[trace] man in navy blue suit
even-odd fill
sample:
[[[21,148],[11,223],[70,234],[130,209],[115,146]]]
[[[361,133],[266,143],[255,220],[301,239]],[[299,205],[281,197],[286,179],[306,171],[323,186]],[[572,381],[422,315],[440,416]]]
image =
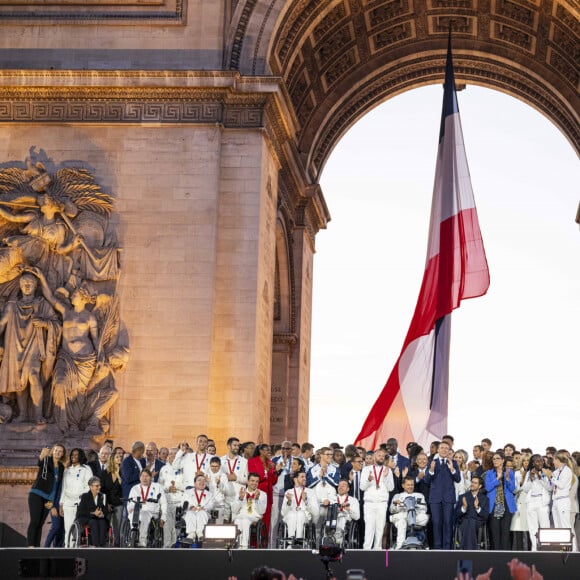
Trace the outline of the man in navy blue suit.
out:
[[[143,456],[145,449],[145,444],[139,440],[132,444],[131,455],[124,459],[121,465],[122,491],[123,498],[128,498],[132,487],[140,482],[140,477],[141,471],[145,466],[145,460]]]
[[[155,442],[151,442],[146,445],[145,451],[145,458],[146,466],[151,472],[154,483],[159,481],[159,474],[163,466],[164,465],[162,461],[158,459],[158,449]]]
[[[486,495],[482,490],[483,486],[483,479],[479,476],[473,475],[470,484],[470,491],[459,496],[455,509],[455,518],[461,530],[461,540],[459,549],[464,550],[478,550],[478,531],[487,521],[489,514],[489,501]]]
[[[428,470],[425,475],[425,481],[430,484],[429,502],[432,518],[434,549],[451,549],[453,528],[453,520],[455,501],[455,489],[454,482],[459,482],[461,478],[457,464],[451,457],[451,451],[448,443],[440,442],[437,456],[431,462]]]

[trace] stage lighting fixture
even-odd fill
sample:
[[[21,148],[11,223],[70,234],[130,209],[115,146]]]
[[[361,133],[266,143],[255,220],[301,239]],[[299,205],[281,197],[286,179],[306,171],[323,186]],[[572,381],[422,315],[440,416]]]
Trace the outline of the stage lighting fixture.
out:
[[[81,578],[85,576],[87,572],[87,560],[84,558],[25,558],[18,561],[18,577],[41,578]]]
[[[571,551],[572,547],[572,532],[570,528],[539,528],[537,534],[537,547],[538,551]]]
[[[207,524],[204,529],[203,538],[203,548],[231,548],[236,544],[238,535],[238,529],[236,525],[232,524]]]

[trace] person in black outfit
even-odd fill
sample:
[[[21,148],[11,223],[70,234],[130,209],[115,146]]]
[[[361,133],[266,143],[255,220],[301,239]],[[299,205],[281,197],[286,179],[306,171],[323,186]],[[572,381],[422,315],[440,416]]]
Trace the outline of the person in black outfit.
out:
[[[90,530],[89,541],[92,546],[101,547],[105,545],[109,525],[107,517],[108,512],[106,502],[106,498],[104,494],[100,492],[101,486],[100,478],[92,476],[89,480],[89,491],[81,495],[80,502],[77,511],[77,520],[82,527],[88,525]]]
[[[113,527],[115,542],[115,546],[119,547],[121,521],[122,521],[123,504],[122,495],[122,483],[121,479],[120,468],[122,461],[122,456],[118,454],[109,456],[106,472],[101,480],[101,491],[105,494],[108,507],[109,518]]]
[[[52,449],[47,447],[42,450],[39,456],[37,477],[29,493],[28,502],[29,506],[30,520],[27,532],[27,542],[29,547],[40,547],[43,526],[49,511],[53,508],[55,499],[59,493],[62,484],[66,451],[63,445],[55,444]]]
[[[300,458],[294,457],[291,463],[291,470],[289,474],[285,475],[284,484],[284,492],[294,488],[294,478],[301,472],[305,472],[304,466]]]

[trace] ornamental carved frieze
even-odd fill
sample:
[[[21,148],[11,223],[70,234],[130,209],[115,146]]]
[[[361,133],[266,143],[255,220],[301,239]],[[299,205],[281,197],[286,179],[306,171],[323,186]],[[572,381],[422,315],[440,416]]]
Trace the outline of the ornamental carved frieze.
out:
[[[24,162],[7,162],[0,166],[0,391],[2,399],[2,418],[9,435],[13,426],[28,425],[45,428],[47,424],[56,426],[61,433],[84,432],[96,435],[108,432],[110,412],[118,397],[116,378],[126,367],[129,357],[128,335],[120,316],[120,303],[117,289],[121,271],[120,254],[113,197],[104,192],[91,171],[72,162],[56,164],[43,152],[32,149]]]
[[[93,24],[98,23],[102,26],[108,23],[116,25],[121,23],[126,25],[146,23],[150,26],[159,25],[183,25],[185,22],[188,0],[165,0],[157,2],[144,2],[140,0],[86,0],[82,2],[72,2],[68,0],[28,0],[24,2],[19,2],[0,0],[0,22],[5,24],[17,22],[23,22],[45,24]]]

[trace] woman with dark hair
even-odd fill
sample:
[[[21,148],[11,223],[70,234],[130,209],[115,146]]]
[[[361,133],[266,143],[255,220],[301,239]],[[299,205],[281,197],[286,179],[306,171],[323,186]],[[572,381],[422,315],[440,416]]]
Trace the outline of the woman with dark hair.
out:
[[[487,492],[489,501],[489,525],[493,550],[511,550],[510,529],[512,515],[517,510],[515,498],[513,494],[515,489],[515,475],[513,469],[509,468],[504,469],[505,458],[503,452],[498,450],[492,455],[493,468],[485,472],[485,488]]]
[[[86,463],[86,456],[84,451],[78,447],[71,450],[69,457],[69,465],[64,472],[63,479],[62,491],[60,499],[60,515],[64,517],[64,532],[65,546],[69,548],[69,531],[76,517],[77,508],[80,500],[81,495],[89,490],[89,481],[93,474],[91,469]]]
[[[90,530],[89,539],[90,545],[97,547],[104,547],[107,537],[108,527],[106,497],[101,491],[101,480],[97,477],[93,476],[88,480],[89,490],[81,495],[76,517],[81,527],[88,525]]]
[[[30,517],[30,521],[27,532],[27,542],[29,547],[40,547],[43,526],[49,512],[53,507],[62,482],[64,470],[64,461],[66,453],[65,447],[61,444],[56,444],[51,448],[47,447],[42,450],[39,456],[37,477],[29,493],[28,501]]]
[[[550,522],[549,514],[550,510],[551,490],[550,476],[551,478],[551,472],[545,468],[542,456],[538,454],[533,454],[530,459],[523,484],[521,488],[526,500],[526,516],[531,542],[531,550],[537,551],[537,541],[536,534],[539,528],[550,528]]]
[[[264,443],[256,446],[254,456],[248,460],[248,473],[254,472],[260,474],[260,480],[258,486],[259,489],[267,494],[267,508],[262,518],[267,530],[267,537],[270,537],[270,522],[272,507],[273,496],[272,489],[277,480],[278,475],[276,471],[275,466],[270,457],[270,446]]]
[[[293,457],[291,464],[291,469],[289,474],[285,475],[284,482],[284,491],[291,490],[294,486],[294,477],[296,477],[298,473],[305,471],[304,466],[301,460],[297,457]]]

